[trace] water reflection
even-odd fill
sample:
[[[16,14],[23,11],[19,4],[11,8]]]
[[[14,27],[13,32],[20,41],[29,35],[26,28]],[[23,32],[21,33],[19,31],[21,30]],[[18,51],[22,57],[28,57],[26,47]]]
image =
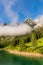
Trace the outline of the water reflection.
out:
[[[11,54],[7,53],[9,52],[4,51],[0,51],[0,65],[43,65],[43,58],[35,58],[37,59],[33,58],[28,58],[24,57]]]

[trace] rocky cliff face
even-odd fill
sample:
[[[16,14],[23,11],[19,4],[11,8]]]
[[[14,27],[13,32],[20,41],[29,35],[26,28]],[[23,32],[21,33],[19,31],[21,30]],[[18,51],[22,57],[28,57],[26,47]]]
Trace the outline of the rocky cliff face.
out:
[[[38,22],[40,21],[35,21],[30,18],[26,18],[24,21],[24,23],[25,23],[30,26],[30,27],[34,29],[34,28],[43,27],[43,25],[39,23]]]
[[[37,24],[32,20],[33,19],[27,18],[24,20],[24,24],[25,23],[31,27],[33,27]]]

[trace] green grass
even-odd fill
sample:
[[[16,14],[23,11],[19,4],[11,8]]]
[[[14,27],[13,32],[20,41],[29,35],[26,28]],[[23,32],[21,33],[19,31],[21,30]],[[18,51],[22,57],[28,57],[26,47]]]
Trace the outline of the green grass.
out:
[[[43,38],[41,38],[37,40],[37,46],[43,46]],[[32,43],[30,42],[25,44],[27,47],[32,46]]]
[[[36,46],[32,46],[32,42],[25,43],[25,48],[26,46],[25,50],[22,51],[34,52],[40,52],[42,50],[41,54],[42,52],[43,54],[43,38],[41,38],[37,40],[37,45]],[[6,48],[10,48],[13,49],[11,48],[18,50],[22,49],[21,48],[20,45],[13,46],[13,47],[9,45],[12,44],[13,44],[14,37],[9,38],[11,37],[7,37],[5,38],[4,39],[0,41],[0,45],[1,43],[3,45],[4,43],[6,47],[7,44],[8,47]],[[24,50],[24,47],[23,48]]]
[[[43,46],[43,38],[39,38],[41,39],[38,39],[38,45],[36,46]]]
[[[42,50],[43,53],[43,38],[41,38],[37,40],[37,46],[34,47],[34,46],[32,46],[32,42],[30,42],[25,44],[26,47],[27,47],[27,51],[29,51],[29,52],[41,52],[41,50]],[[42,49],[40,50],[40,49]]]

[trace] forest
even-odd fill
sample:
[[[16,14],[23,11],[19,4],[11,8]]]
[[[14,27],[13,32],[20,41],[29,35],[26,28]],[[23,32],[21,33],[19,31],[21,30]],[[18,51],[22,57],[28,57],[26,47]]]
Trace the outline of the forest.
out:
[[[33,29],[34,30],[30,33],[25,35],[17,36],[13,37],[15,36],[0,36],[0,49],[4,49],[4,48],[8,49],[12,49],[20,51],[31,52],[35,52],[42,53],[43,55],[43,27],[40,27]]]

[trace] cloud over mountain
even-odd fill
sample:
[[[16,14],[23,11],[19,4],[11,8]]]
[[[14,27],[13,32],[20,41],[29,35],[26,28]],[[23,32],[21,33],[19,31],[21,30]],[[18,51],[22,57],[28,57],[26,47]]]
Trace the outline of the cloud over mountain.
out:
[[[37,18],[33,20],[38,24],[43,25],[43,15],[36,17]]]
[[[14,27],[10,26],[0,26],[0,36],[14,36],[23,35],[31,32],[32,30],[32,28],[26,24],[21,24],[18,26],[12,26]]]
[[[12,25],[14,26],[8,25],[0,25],[0,36],[15,36],[24,35],[30,33],[33,29],[38,27],[39,25],[40,27],[43,26],[43,16],[40,17],[34,20],[29,19],[31,18],[26,18],[23,23],[22,23],[18,25]]]

